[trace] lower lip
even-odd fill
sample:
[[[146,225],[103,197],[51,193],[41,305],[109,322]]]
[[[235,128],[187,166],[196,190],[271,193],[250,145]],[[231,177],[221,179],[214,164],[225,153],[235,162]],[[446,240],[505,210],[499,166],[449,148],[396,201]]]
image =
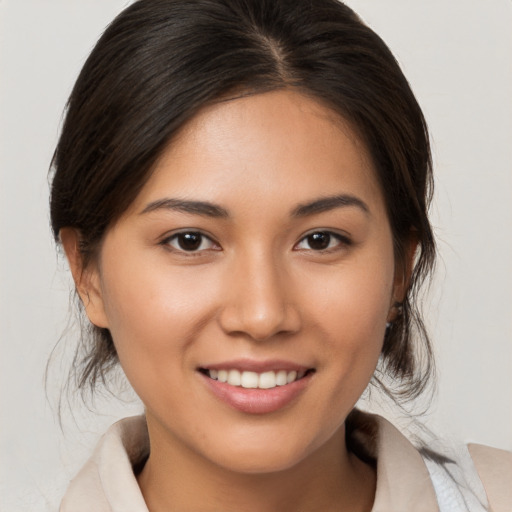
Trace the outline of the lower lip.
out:
[[[308,374],[302,378],[289,384],[268,389],[249,389],[231,385],[212,379],[204,374],[200,373],[210,390],[220,399],[236,410],[246,413],[253,414],[265,414],[277,411],[288,405],[302,393],[309,384],[312,374]]]

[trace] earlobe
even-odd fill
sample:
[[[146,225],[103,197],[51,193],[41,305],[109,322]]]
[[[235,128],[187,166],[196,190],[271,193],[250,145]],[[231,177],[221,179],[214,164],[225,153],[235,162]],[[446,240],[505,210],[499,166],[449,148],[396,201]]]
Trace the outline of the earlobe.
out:
[[[89,319],[95,326],[103,328],[108,328],[108,321],[105,311],[99,272],[96,264],[92,262],[85,268],[80,247],[80,234],[78,230],[73,228],[62,228],[59,233],[61,242],[65,252],[75,284],[76,289],[84,306],[87,315]]]
[[[393,322],[402,312],[402,305],[404,301],[411,282],[412,273],[414,268],[414,265],[418,243],[417,237],[411,233],[410,239],[404,245],[404,252],[403,257],[396,267],[393,289],[393,293],[391,299],[390,308],[388,318],[388,322]]]

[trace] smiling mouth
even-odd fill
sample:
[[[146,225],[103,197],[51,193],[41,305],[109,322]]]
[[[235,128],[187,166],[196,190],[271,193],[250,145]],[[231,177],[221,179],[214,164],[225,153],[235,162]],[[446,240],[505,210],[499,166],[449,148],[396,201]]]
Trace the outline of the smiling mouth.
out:
[[[202,368],[198,370],[211,379],[236,387],[248,389],[271,389],[280,386],[284,386],[300,380],[315,371],[314,369],[302,370],[298,371],[294,370],[289,371],[285,370],[259,372],[247,371],[240,371],[236,369],[212,369]]]

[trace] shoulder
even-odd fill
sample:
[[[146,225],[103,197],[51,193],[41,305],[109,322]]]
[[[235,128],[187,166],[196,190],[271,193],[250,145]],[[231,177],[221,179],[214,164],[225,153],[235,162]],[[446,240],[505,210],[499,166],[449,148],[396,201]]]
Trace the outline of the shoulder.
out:
[[[349,447],[361,458],[375,461],[377,472],[377,489],[374,511],[405,510],[417,512],[429,511],[512,512],[512,453],[479,445],[466,446],[438,439],[426,429],[418,429],[417,447],[399,430],[383,417],[354,410],[348,420],[347,430]]]
[[[490,503],[492,508],[493,512],[510,512],[512,509],[512,452],[504,450],[476,444],[469,444],[468,449],[479,476],[483,484]]]
[[[82,469],[71,482],[61,503],[60,512],[111,512],[115,510],[142,512],[148,512],[133,471],[133,466],[139,464],[149,454],[149,442],[145,420],[142,416],[123,419],[113,425],[101,438],[93,454]]]

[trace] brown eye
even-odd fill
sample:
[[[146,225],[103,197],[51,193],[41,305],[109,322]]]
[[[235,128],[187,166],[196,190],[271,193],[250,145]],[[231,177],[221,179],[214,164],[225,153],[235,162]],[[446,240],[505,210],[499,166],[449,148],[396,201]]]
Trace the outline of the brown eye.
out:
[[[322,232],[318,232],[310,235],[306,238],[308,244],[311,249],[316,250],[322,250],[328,248],[330,244],[331,240],[331,235],[328,233]]]
[[[215,244],[211,239],[199,232],[182,232],[174,235],[164,241],[165,244],[170,246],[174,249],[186,252],[196,252],[213,248]]]
[[[180,248],[187,251],[193,251],[197,250],[200,246],[202,241],[202,236],[198,233],[184,233],[177,236],[177,242]]]
[[[339,234],[327,231],[317,231],[309,234],[300,240],[295,249],[303,250],[324,251],[322,250],[334,249],[339,246],[341,247],[350,245],[350,239]]]

